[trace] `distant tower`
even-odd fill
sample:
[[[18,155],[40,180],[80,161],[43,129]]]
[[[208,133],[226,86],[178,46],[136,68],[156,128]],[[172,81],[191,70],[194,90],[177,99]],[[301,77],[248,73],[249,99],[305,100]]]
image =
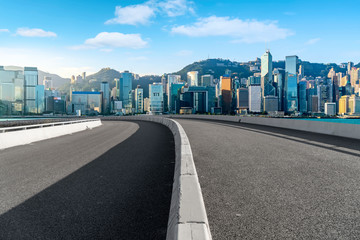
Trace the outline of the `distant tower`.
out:
[[[71,84],[75,84],[75,76],[73,74],[71,77]]]
[[[52,78],[48,76],[44,76],[43,83],[45,89],[51,89],[53,86],[52,82]]]
[[[298,57],[296,56],[288,56],[286,57],[285,68],[285,84],[284,88],[285,94],[285,108],[284,110],[289,113],[293,112],[298,111],[298,94],[297,75],[297,71]]]
[[[274,96],[275,94],[275,89],[273,86],[273,82],[272,73],[273,69],[272,62],[272,56],[269,50],[265,50],[267,51],[261,56],[261,89],[262,111],[263,109],[264,104],[263,103],[263,99],[267,96]]]
[[[82,79],[85,80],[86,78],[86,72],[83,72],[82,75]]]

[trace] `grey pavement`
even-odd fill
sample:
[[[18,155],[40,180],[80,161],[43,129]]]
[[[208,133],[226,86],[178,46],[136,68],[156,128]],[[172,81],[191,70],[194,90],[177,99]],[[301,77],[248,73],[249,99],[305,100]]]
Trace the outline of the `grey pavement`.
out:
[[[173,134],[163,125],[147,122],[103,122],[103,126],[71,135],[64,136],[27,145],[7,149],[0,151],[0,239],[165,239],[170,206],[174,168],[175,154]]]
[[[204,121],[176,119],[185,129],[190,141],[208,216],[210,228],[214,239],[359,239],[360,233],[360,141],[357,140],[276,128],[247,124],[211,121]]]

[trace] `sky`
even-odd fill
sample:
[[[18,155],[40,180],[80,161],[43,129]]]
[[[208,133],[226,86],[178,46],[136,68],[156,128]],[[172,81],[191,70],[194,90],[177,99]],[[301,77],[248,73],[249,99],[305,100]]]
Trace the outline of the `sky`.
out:
[[[85,71],[89,74],[96,72],[105,67],[113,68],[120,71],[129,70],[140,75],[176,72],[192,62],[212,58],[221,58],[244,62],[259,57],[269,48],[275,60],[283,60],[288,55],[298,55],[301,60],[326,63],[360,62],[360,33],[358,25],[358,0],[349,0],[344,2],[332,0],[259,0],[255,1],[239,0],[216,1],[212,0],[151,0],[147,1],[127,0],[31,0],[0,0],[0,65],[33,66],[41,70],[67,77],[80,74]]]

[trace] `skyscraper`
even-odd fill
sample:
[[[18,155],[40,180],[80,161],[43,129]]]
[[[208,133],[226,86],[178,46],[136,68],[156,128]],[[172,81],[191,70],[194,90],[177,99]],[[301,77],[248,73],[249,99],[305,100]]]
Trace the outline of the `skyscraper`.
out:
[[[305,80],[301,80],[299,83],[299,111],[302,113],[306,113],[307,111],[307,81]]]
[[[298,57],[296,56],[288,56],[286,57],[285,68],[285,84],[284,88],[285,102],[285,112],[290,113],[297,111],[298,111],[298,94],[297,77],[297,73]]]
[[[36,67],[25,67],[24,70],[24,76],[25,96],[25,114],[27,114],[31,113],[36,114],[38,111],[36,101],[36,95],[37,97],[36,91],[36,87],[38,84],[38,71]]]
[[[144,104],[143,93],[143,89],[139,87],[141,86],[139,84],[135,90],[135,112],[138,113],[143,113],[144,109]]]
[[[110,112],[110,94],[109,83],[107,82],[102,82],[101,85],[102,98],[102,108],[103,106],[102,113],[105,114],[109,114]]]
[[[169,112],[171,112],[174,107],[172,105],[171,97],[172,91],[171,89],[173,84],[178,84],[181,80],[181,76],[179,75],[168,75],[167,77],[167,81],[168,81],[166,93],[167,95],[167,104]]]
[[[8,70],[1,66],[0,67],[0,115],[15,115],[24,114],[24,78],[23,71],[19,70]]]
[[[202,75],[201,78],[201,84],[199,85],[204,86],[213,86],[213,75],[208,74],[206,75]]]
[[[261,86],[259,85],[250,85],[249,88],[249,111],[252,112],[261,112]]]
[[[222,112],[225,114],[230,114],[232,109],[231,110],[232,100],[232,80],[230,76],[226,75],[227,76],[222,76],[220,82],[221,80],[221,96],[222,108]]]
[[[272,60],[272,56],[269,50],[267,50],[261,57],[261,91],[262,107],[263,109],[263,100],[265,96],[275,96],[275,89],[273,86],[273,82],[272,73],[273,69]]]
[[[133,74],[128,71],[124,71],[121,75],[119,87],[120,97],[119,97],[122,102],[123,108],[125,108],[127,113],[130,113],[132,109],[132,105],[131,96],[132,86]]]
[[[158,114],[163,112],[163,85],[160,83],[154,83],[149,85],[149,89],[150,105],[150,111],[154,114]]]
[[[189,86],[197,86],[199,85],[198,78],[198,71],[190,71],[192,72],[188,72],[187,75],[187,82]]]

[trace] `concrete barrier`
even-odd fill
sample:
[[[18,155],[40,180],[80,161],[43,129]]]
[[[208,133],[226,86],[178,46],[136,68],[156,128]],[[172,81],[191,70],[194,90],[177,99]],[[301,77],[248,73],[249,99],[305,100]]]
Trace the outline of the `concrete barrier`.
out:
[[[14,127],[0,128],[0,149],[4,149],[16,146],[23,145],[43,140],[74,133],[88,129],[91,129],[102,125],[101,120],[99,119],[89,119],[87,120],[69,121],[63,122],[59,122],[43,124],[29,125]]]
[[[177,118],[189,119],[210,120],[237,122],[260,125],[283,128],[287,129],[298,130],[329,135],[349,138],[360,139],[360,125],[352,124],[336,123],[317,121],[313,121],[297,119],[278,118],[258,117],[233,116],[219,115],[165,115],[168,117],[176,119]]]
[[[101,120],[113,120],[134,121],[132,120],[148,121],[160,123],[168,127],[172,132],[174,136],[176,157],[173,187],[169,216],[167,232],[167,240],[212,240],[211,235],[200,185],[194,162],[190,143],[184,130],[179,123],[171,119],[155,116],[147,116],[143,115],[141,116],[111,117],[105,117]]]

